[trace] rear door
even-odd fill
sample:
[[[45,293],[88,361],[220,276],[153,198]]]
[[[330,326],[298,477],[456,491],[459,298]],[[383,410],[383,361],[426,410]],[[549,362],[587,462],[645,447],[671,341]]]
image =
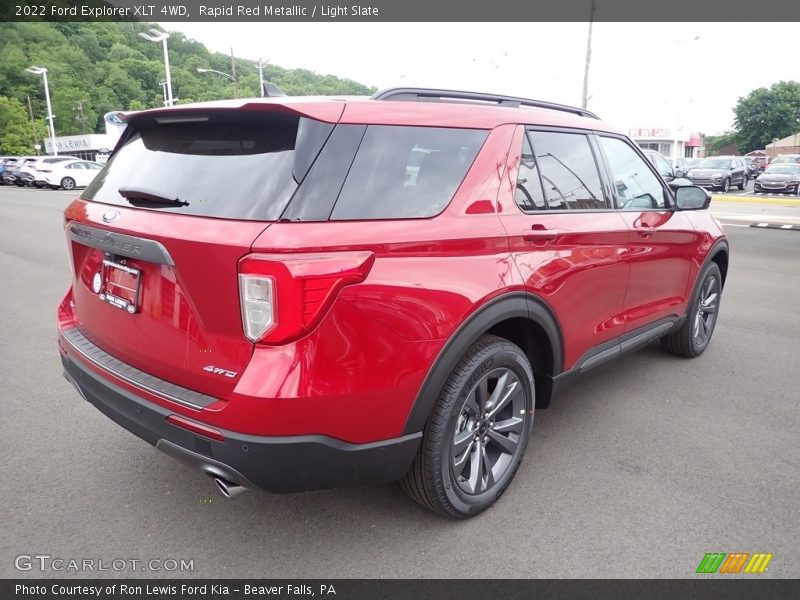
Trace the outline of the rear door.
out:
[[[253,344],[244,336],[239,297],[238,262],[261,232],[279,217],[334,125],[300,117],[290,111],[277,109],[273,112],[234,110],[183,114],[178,111],[141,115],[130,124],[126,140],[82,194],[65,212],[68,239],[74,271],[73,296],[76,324],[83,336],[118,360],[161,379],[219,398],[228,396],[252,354]],[[94,174],[93,170],[81,168],[73,171]]]
[[[629,270],[627,259],[628,228],[619,213],[613,208],[610,193],[600,175],[597,160],[597,150],[590,135],[580,131],[520,129],[514,144],[515,151],[509,172],[516,180],[516,193],[513,207],[503,207],[501,218],[509,236],[511,252],[529,291],[547,302],[558,316],[562,328],[565,345],[565,368],[569,368],[589,351],[623,333],[622,311]]]
[[[697,236],[686,213],[673,210],[671,196],[667,188],[656,175],[647,160],[624,138],[602,134],[596,139],[605,159],[621,215],[630,231],[628,241],[630,252],[630,276],[624,305],[625,333],[663,319],[681,315],[685,309],[688,280]]]

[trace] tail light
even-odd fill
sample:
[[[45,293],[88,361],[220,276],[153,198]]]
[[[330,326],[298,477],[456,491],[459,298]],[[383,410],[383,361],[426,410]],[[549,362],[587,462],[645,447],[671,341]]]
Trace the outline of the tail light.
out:
[[[240,260],[239,289],[244,333],[251,341],[272,344],[281,344],[298,338],[313,330],[330,307],[339,291],[345,286],[365,281],[374,261],[374,253],[367,251],[346,252],[287,254],[252,254]]]

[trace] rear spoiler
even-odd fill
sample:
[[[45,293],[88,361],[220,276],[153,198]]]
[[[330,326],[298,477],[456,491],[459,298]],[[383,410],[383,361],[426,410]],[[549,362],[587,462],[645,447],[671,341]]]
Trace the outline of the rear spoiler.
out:
[[[289,102],[287,97],[275,97],[264,100],[252,99],[233,101],[189,104],[177,107],[166,107],[119,114],[120,119],[128,125],[123,132],[112,151],[111,157],[135,135],[137,128],[149,123],[191,121],[215,113],[238,112],[242,111],[255,112],[282,112],[333,124],[338,123],[344,111],[345,101],[340,99],[298,98],[294,97]]]

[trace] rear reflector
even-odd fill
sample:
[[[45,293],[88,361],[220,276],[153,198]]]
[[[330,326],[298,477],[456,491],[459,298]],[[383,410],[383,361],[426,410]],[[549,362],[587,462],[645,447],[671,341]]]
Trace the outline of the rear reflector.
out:
[[[221,432],[191,420],[173,414],[168,416],[165,420],[169,423],[187,430],[198,435],[220,442],[224,442],[224,438]]]

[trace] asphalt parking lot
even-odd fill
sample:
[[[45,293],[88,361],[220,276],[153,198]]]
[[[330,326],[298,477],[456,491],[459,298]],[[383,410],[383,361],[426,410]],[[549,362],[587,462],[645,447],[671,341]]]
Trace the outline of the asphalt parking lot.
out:
[[[85,576],[276,577],[587,577],[691,577],[706,552],[767,552],[775,554],[764,577],[800,578],[800,437],[798,355],[800,347],[800,231],[759,230],[736,218],[737,204],[714,201],[714,209],[726,212],[733,257],[715,336],[705,355],[692,361],[666,356],[654,345],[589,374],[549,409],[537,412],[533,438],[514,484],[496,506],[469,522],[443,521],[405,498],[396,485],[279,496],[249,493],[228,501],[217,495],[212,482],[162,454],[119,427],[81,399],[62,378],[54,330],[55,308],[70,279],[60,214],[72,193],[0,188],[0,218],[5,228],[0,244],[0,304],[3,315],[0,375],[4,412],[0,427],[4,480],[0,490],[3,534],[0,538],[0,577]],[[99,572],[17,571],[14,557],[41,553],[63,559],[193,560],[193,571],[179,572],[129,570]],[[768,209],[789,219],[800,212],[789,204]]]

